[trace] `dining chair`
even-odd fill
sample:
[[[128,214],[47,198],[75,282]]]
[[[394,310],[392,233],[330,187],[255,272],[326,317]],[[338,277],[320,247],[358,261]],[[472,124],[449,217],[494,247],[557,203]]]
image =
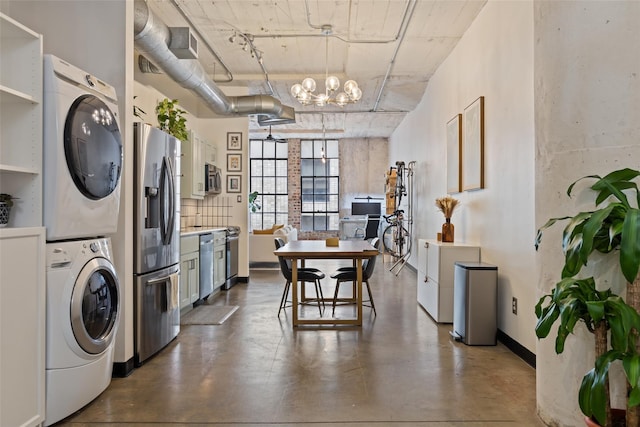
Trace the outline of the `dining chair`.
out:
[[[314,268],[298,268],[298,272],[297,277],[299,282],[305,283],[309,282],[314,283],[316,294],[316,300],[307,300],[305,303],[316,301],[318,303],[318,307],[321,317],[324,307],[324,299],[320,282],[321,279],[325,278],[325,274],[321,270]],[[286,280],[286,283],[280,303],[278,314],[279,316],[282,309],[286,308],[287,298],[292,280],[292,264],[290,260],[278,255],[278,259],[281,271]],[[274,241],[276,250],[285,245],[284,240],[280,238],[274,238]]]
[[[331,279],[336,279],[336,283],[332,307],[332,317],[335,313],[335,309],[340,285],[343,282],[352,282],[352,287],[353,297],[356,298],[356,291],[357,271],[356,267],[342,267],[331,275]],[[369,283],[369,279],[372,277],[376,262],[377,256],[373,256],[363,261],[362,272],[362,280],[366,285],[369,297],[369,306],[363,300],[363,306],[367,306],[372,308],[373,312],[377,315],[375,307],[374,301]],[[379,249],[380,243],[380,239],[376,237],[372,239],[371,244],[377,249]]]

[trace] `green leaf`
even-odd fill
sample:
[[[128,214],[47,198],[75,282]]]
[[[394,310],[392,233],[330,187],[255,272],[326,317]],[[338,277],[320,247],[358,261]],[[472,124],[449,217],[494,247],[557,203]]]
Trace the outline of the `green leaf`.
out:
[[[637,276],[640,265],[640,209],[629,209],[623,224],[622,231],[622,238],[620,246],[620,266],[624,276],[629,283],[633,283]]]
[[[634,355],[629,355],[623,358],[623,366],[628,380],[632,387],[637,388],[640,377],[640,355],[636,354],[632,354]]]

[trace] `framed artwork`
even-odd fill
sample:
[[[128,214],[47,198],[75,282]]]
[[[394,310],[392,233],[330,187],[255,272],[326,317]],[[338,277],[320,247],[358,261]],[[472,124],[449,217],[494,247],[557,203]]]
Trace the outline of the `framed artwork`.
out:
[[[461,159],[460,154],[462,143],[462,114],[458,114],[448,122],[446,126],[447,144],[446,158],[447,172],[447,193],[457,193],[461,191]]]
[[[227,193],[240,193],[241,191],[241,175],[227,175]]]
[[[242,133],[240,132],[228,132],[227,135],[227,149],[230,150],[242,150]]]
[[[240,154],[227,154],[227,171],[230,172],[241,172],[242,170],[242,155]]]
[[[462,171],[462,188],[464,191],[481,189],[484,187],[484,98],[482,95],[464,109],[464,134],[462,144],[462,153],[461,157]]]

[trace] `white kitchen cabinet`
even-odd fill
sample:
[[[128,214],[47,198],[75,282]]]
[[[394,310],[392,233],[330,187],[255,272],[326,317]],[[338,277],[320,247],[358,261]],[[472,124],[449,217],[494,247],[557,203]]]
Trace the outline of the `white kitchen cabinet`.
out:
[[[186,236],[181,237],[180,277],[180,306],[181,310],[190,306],[199,299],[199,235]]]
[[[454,289],[454,262],[459,261],[480,262],[480,247],[461,243],[445,243],[434,240],[418,239],[418,247],[417,301],[437,323],[453,323]]]
[[[45,409],[45,356],[46,352],[45,329],[46,298],[45,277],[45,227],[32,227],[28,228],[10,228],[0,229],[0,346],[1,350],[0,361],[0,426],[35,426],[44,421]]]
[[[189,131],[189,141],[182,141],[181,148],[182,155],[181,160],[181,198],[200,199],[204,199],[205,191],[204,144],[201,138],[195,132]]]
[[[215,165],[217,164],[217,147],[213,145],[210,141],[204,141],[204,162],[208,164]]]
[[[9,227],[36,227],[42,225],[42,179],[41,175],[42,159],[42,36],[34,32],[7,16],[0,13],[0,124],[0,193],[7,193],[19,199],[14,202],[10,216]]]

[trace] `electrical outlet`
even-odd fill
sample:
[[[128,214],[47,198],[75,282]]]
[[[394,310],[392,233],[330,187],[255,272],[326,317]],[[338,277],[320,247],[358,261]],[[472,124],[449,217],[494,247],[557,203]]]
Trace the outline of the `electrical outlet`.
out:
[[[518,302],[516,297],[512,297],[512,313],[515,315],[517,315],[517,304]]]

